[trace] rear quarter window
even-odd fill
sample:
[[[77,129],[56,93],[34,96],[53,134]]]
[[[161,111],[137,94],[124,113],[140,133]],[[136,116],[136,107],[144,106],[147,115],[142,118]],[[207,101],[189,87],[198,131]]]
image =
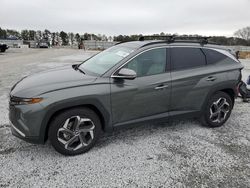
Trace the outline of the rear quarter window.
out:
[[[171,62],[172,70],[179,70],[192,68],[204,66],[206,65],[206,61],[205,56],[201,49],[200,48],[182,47],[173,47],[175,48],[171,48]]]
[[[210,64],[218,64],[222,63],[227,62],[235,63],[235,61],[231,58],[222,53],[219,52],[215,50],[209,49],[202,49],[206,57],[207,62],[208,66]]]

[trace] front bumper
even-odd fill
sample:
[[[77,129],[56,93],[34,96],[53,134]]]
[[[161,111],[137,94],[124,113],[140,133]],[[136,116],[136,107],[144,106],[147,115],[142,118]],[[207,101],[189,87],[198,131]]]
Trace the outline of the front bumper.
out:
[[[12,134],[14,133],[14,134],[22,137],[23,138],[27,137],[26,136],[25,134],[16,127],[15,127],[11,121],[10,122]]]
[[[42,144],[41,139],[39,137],[35,137],[27,136],[23,133],[10,122],[12,135],[25,141],[30,143],[37,144]]]
[[[11,128],[12,135],[13,135],[21,139],[31,143],[42,144],[44,143],[44,137],[40,133],[42,122],[44,111],[43,113],[42,106],[39,104],[33,104],[31,105],[9,105],[9,117]]]

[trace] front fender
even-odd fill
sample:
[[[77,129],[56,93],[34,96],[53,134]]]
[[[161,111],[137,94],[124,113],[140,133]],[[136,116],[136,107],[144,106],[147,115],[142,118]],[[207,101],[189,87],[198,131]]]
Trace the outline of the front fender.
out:
[[[101,115],[103,120],[103,127],[104,131],[110,131],[113,129],[112,124],[111,108],[110,97],[110,92],[109,88],[106,84],[102,84],[102,85],[85,88],[73,88],[70,90],[61,91],[57,91],[50,93],[48,93],[44,96],[40,96],[44,98],[44,100],[41,104],[44,108],[45,114],[41,125],[39,138],[45,141],[46,139],[49,124],[54,115],[55,115],[61,111],[71,108],[75,107],[86,106],[90,106],[98,110],[98,115]]]

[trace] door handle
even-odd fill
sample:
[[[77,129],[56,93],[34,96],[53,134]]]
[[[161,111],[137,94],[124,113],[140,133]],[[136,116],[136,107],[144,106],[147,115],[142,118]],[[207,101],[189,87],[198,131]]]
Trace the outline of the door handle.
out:
[[[206,81],[215,81],[216,79],[216,77],[212,76],[208,76],[210,77],[207,77]]]
[[[155,86],[155,90],[160,90],[161,89],[168,88],[168,85],[160,85],[156,87]]]

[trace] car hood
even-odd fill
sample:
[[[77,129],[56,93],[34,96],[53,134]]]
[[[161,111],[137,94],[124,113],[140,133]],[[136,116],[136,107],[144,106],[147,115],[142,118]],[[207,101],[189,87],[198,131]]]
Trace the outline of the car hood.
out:
[[[65,67],[59,68],[48,70],[50,71],[45,71],[28,76],[23,78],[13,86],[10,93],[12,96],[28,98],[31,97],[38,96],[45,93],[57,90],[64,89],[71,87],[76,87],[80,86],[87,85],[95,81],[96,77],[84,74],[77,70],[74,70],[71,66],[67,66]]]

